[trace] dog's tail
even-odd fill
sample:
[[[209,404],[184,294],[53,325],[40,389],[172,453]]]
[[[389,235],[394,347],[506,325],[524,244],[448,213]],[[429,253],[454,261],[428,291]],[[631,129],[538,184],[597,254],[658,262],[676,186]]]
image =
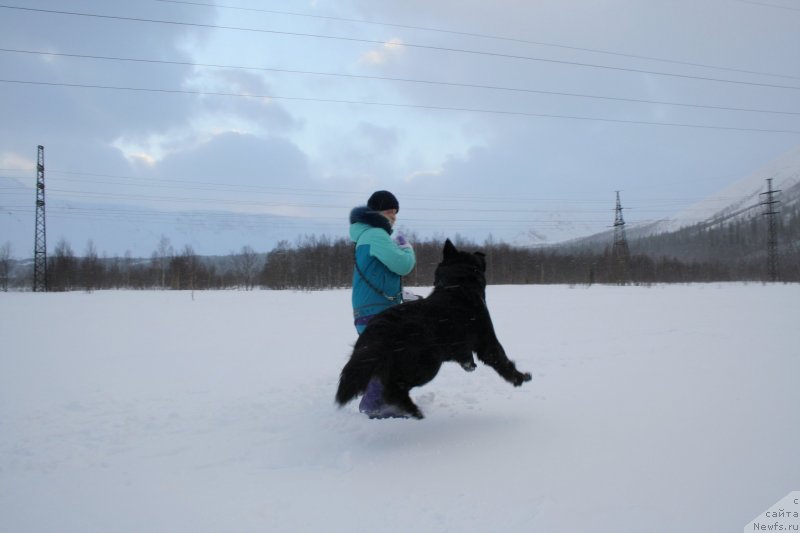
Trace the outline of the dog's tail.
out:
[[[370,350],[365,347],[356,347],[353,354],[342,370],[336,395],[336,401],[341,407],[359,395],[364,393],[370,380],[374,374],[376,361],[375,356]]]

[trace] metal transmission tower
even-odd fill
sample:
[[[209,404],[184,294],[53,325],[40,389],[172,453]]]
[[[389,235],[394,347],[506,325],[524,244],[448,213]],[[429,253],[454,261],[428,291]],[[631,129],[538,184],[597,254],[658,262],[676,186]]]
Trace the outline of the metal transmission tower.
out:
[[[45,292],[47,289],[47,272],[45,212],[44,156],[44,146],[38,145],[37,170],[36,199],[35,232],[34,267],[33,291],[38,292]]]
[[[614,228],[614,240],[612,252],[612,271],[613,281],[619,284],[627,283],[629,276],[629,270],[630,254],[625,231],[625,224],[623,216],[619,191],[616,191],[616,202]]]
[[[761,196],[765,196],[765,200],[761,203],[765,208],[764,216],[767,217],[768,224],[767,253],[768,269],[768,273],[770,281],[774,282],[778,281],[778,262],[777,239],[777,228],[776,215],[780,213],[775,206],[780,202],[774,199],[773,195],[782,191],[772,189],[772,177],[767,180],[767,192],[761,194]]]

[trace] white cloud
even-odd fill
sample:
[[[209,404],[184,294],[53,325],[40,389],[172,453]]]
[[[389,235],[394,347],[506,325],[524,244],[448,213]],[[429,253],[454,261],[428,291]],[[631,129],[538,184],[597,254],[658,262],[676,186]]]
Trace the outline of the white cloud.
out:
[[[378,49],[369,51],[365,53],[360,57],[359,62],[366,65],[377,66],[386,64],[394,57],[399,56],[403,51],[403,41],[398,38],[394,38],[385,43]]]
[[[131,153],[125,154],[128,159],[134,163],[142,164],[148,167],[153,167],[156,163],[155,158],[148,154],[143,152],[139,152],[135,153]]]
[[[416,181],[439,177],[443,174],[443,169],[439,168],[440,169],[428,170],[419,170],[412,172],[404,177],[403,180],[407,183],[411,183]]]
[[[19,154],[11,152],[6,152],[0,155],[0,168],[6,169],[33,170],[36,168],[36,163],[34,159],[25,157]]]

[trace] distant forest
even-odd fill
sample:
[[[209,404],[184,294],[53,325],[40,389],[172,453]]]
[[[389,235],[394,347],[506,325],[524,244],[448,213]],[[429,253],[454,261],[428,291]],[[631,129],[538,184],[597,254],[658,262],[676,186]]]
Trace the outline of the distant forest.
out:
[[[713,228],[698,226],[667,234],[629,240],[629,255],[614,258],[610,242],[543,248],[524,248],[490,240],[479,244],[462,238],[452,239],[459,248],[486,253],[487,259],[487,280],[489,284],[635,284],[710,282],[719,281],[767,281],[766,228],[763,218],[754,218],[748,221]],[[350,287],[353,273],[353,244],[347,240],[312,235],[300,238],[294,244],[284,240],[268,253],[258,253],[249,246],[223,257],[199,256],[189,245],[176,252],[167,238],[163,237],[149,259],[121,257],[100,258],[91,240],[82,255],[77,257],[68,241],[60,240],[47,261],[47,287],[49,291],[88,291],[110,289],[162,289],[183,290],[228,289],[252,290],[256,288],[310,290]],[[800,213],[795,212],[781,223],[779,281],[800,282]],[[411,239],[417,255],[417,267],[403,281],[408,286],[432,286],[434,269],[441,259],[443,239],[416,240],[412,234]],[[11,260],[8,245],[0,248],[0,290],[31,290],[33,276],[31,262]]]

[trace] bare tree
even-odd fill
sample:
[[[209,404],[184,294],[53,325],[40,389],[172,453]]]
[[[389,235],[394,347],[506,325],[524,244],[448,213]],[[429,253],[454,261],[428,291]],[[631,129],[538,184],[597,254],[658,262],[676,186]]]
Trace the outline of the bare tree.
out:
[[[271,289],[285,289],[290,287],[292,282],[291,277],[293,270],[291,267],[291,259],[293,252],[291,244],[285,240],[281,240],[268,254],[261,275],[261,281],[264,286]]]
[[[194,291],[197,288],[207,288],[207,283],[201,280],[205,273],[199,258],[195,252],[191,245],[186,245],[180,253],[171,258],[169,269],[169,275],[170,285],[172,289],[181,290],[190,290]]]
[[[237,254],[232,254],[231,259],[234,273],[236,277],[236,283],[244,287],[248,291],[253,289],[256,283],[256,279],[259,272],[261,270],[259,256],[251,246],[247,245],[242,247],[241,251]]]
[[[57,291],[67,291],[72,289],[74,284],[77,273],[77,261],[70,245],[63,236],[57,243],[53,254],[48,260],[48,270],[47,268],[48,280],[47,284],[48,290]]]
[[[169,240],[166,236],[162,235],[157,248],[153,253],[152,257],[153,265],[157,271],[159,276],[159,285],[163,290],[167,285],[167,272],[174,254],[173,248]]]
[[[0,287],[5,293],[8,289],[8,286],[10,271],[12,252],[12,247],[11,243],[7,241],[0,248]]]
[[[126,250],[124,257],[122,269],[123,274],[121,282],[123,286],[127,287],[131,287],[131,273],[133,266],[133,258],[131,250]]]
[[[88,292],[90,292],[102,284],[102,275],[103,267],[99,259],[94,243],[91,239],[87,242],[87,246],[83,257],[80,262],[80,271],[83,287]]]

